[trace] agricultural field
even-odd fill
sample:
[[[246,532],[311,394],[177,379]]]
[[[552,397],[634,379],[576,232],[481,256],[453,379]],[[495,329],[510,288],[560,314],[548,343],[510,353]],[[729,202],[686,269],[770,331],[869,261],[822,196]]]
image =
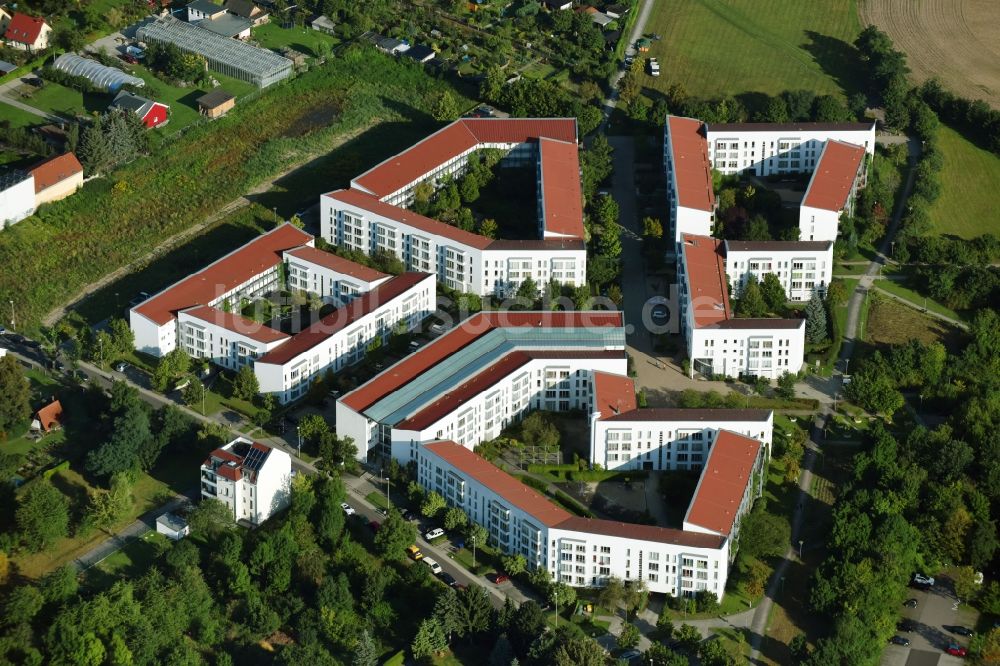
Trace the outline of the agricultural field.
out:
[[[992,195],[1000,181],[1000,157],[971,143],[956,131],[942,125],[938,133],[939,145],[944,158],[941,173],[941,194],[930,210],[935,228],[939,233],[967,238],[971,238],[986,233],[1000,235],[1000,218]]]
[[[646,31],[660,34],[662,39],[653,43],[648,55],[659,58],[663,73],[659,78],[644,77],[644,86],[662,91],[679,82],[691,95],[707,98],[751,92],[775,94],[792,89],[807,89],[819,94],[846,95],[858,89],[858,64],[852,44],[861,29],[854,0],[815,0],[808,2],[789,2],[785,0],[690,0],[681,3],[658,0]]]
[[[1000,23],[997,19],[997,3],[993,0],[860,0],[859,15],[863,25],[875,25],[889,35],[897,48],[906,53],[912,79],[918,84],[933,76],[941,79],[947,88],[958,95],[972,99],[982,99],[995,108],[1000,108],[1000,36]]]

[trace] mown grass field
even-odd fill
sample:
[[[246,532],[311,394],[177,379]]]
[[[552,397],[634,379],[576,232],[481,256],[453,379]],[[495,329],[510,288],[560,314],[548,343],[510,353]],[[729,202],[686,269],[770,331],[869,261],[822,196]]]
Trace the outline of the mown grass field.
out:
[[[694,97],[708,97],[753,92],[775,94],[788,89],[807,89],[819,94],[840,94],[858,89],[858,64],[852,44],[861,29],[854,0],[812,0],[806,1],[772,0],[658,0],[647,28],[648,33],[660,33],[662,40],[654,43],[648,55],[659,57],[662,70],[660,78],[644,77],[644,86],[661,91],[678,82]]]
[[[957,132],[942,125],[937,138],[945,161],[941,172],[941,195],[931,208],[931,216],[937,232],[967,238],[989,233],[1000,236],[1000,217],[994,197],[997,186],[1000,181],[1000,157],[969,142]]]
[[[866,342],[876,346],[904,344],[915,338],[925,344],[936,341],[940,341],[953,349],[961,333],[956,328],[942,321],[926,315],[914,308],[885,297],[874,297],[870,306],[869,322],[866,328]]]

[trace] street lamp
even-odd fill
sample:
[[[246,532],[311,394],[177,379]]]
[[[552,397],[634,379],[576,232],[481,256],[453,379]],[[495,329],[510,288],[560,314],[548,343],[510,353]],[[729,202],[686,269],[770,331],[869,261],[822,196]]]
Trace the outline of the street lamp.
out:
[[[800,561],[802,558],[802,552],[804,541],[805,540],[800,539],[799,542],[799,555]]]
[[[11,298],[9,301],[11,308],[11,328],[16,330],[16,322],[14,306],[14,302]]]
[[[559,616],[558,599],[558,588],[555,586],[553,586],[552,591],[552,597],[553,603],[555,610],[555,627],[558,631],[558,620]]]
[[[298,445],[298,457],[301,457],[301,443],[302,443],[300,426],[298,425],[296,426]]]
[[[473,569],[475,573],[477,567],[476,562],[476,539],[475,535],[471,535],[470,539],[473,549]]]

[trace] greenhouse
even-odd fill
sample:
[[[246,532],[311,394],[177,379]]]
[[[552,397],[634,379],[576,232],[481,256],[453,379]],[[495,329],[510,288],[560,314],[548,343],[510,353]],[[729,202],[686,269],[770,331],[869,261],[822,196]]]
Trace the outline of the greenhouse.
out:
[[[293,62],[270,51],[222,36],[198,26],[167,17],[163,17],[142,25],[137,32],[138,40],[148,43],[171,43],[183,51],[196,54],[205,58],[209,68],[225,75],[255,84],[262,89],[290,76]]]
[[[67,74],[86,78],[96,87],[112,92],[118,92],[124,84],[139,87],[144,86],[144,81],[140,78],[128,74],[120,69],[104,65],[97,61],[79,56],[72,53],[65,53],[56,58],[53,64],[54,68]]]

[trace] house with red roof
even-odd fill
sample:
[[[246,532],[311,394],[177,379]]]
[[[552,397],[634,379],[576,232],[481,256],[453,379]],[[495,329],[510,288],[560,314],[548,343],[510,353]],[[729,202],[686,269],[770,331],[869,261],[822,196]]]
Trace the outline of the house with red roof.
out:
[[[586,250],[576,120],[571,118],[464,118],[447,125],[406,150],[386,160],[353,179],[349,189],[330,192],[321,197],[321,234],[337,246],[370,254],[377,251],[390,252],[405,262],[408,270],[433,273],[450,288],[469,293],[511,296],[528,276],[541,285],[552,281],[577,287],[586,283]],[[489,238],[409,211],[418,185],[429,184],[434,188],[465,171],[473,154],[488,149],[503,151],[502,166],[532,166],[536,169],[537,239],[511,240]]]
[[[228,506],[232,512],[234,520],[253,526],[258,526],[290,504],[291,457],[283,451],[240,437],[211,452],[200,468],[201,498],[218,500]]]
[[[43,18],[33,16],[20,12],[15,12],[6,27],[4,38],[6,45],[11,48],[32,52],[37,52],[48,48],[52,29]]]
[[[56,399],[39,409],[34,416],[31,425],[31,430],[47,434],[55,430],[61,429],[63,416],[63,408],[60,401]]]
[[[864,146],[829,139],[824,145],[800,207],[799,226],[800,240],[832,241],[836,239],[841,215],[853,215],[855,199],[858,189],[865,186],[868,160]]]
[[[169,120],[169,106],[125,91],[120,91],[111,103],[110,108],[119,110],[123,112],[136,114],[147,128],[155,128],[166,124]]]
[[[31,168],[30,172],[34,178],[36,208],[42,204],[59,200],[70,196],[83,186],[83,168],[74,153],[68,152],[48,159]]]

